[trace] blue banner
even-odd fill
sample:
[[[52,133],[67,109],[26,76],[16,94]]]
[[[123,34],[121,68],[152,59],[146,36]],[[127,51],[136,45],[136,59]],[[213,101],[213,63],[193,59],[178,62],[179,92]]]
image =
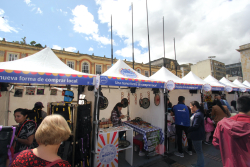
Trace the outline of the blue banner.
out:
[[[122,79],[114,77],[110,77],[110,78],[106,76],[100,76],[100,85],[104,85],[117,86],[136,87],[153,88],[164,88],[164,83],[150,82],[141,80],[141,81],[137,79],[129,79],[125,78],[127,79],[122,78]]]
[[[224,91],[224,87],[213,87],[212,85],[212,91]]]
[[[197,90],[202,89],[202,85],[187,85],[179,84],[175,84],[175,89],[182,89],[193,90]]]
[[[239,88],[233,88],[233,91],[239,91]]]
[[[76,85],[93,85],[93,76],[83,75],[62,74],[48,73],[28,72],[17,71],[1,70],[0,73],[0,82],[15,83],[27,83],[46,84],[57,84]]]

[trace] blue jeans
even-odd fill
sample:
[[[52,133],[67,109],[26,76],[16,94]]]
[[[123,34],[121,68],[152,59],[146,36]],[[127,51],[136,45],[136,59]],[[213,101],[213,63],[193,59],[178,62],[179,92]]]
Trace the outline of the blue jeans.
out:
[[[196,163],[197,167],[204,167],[204,157],[202,149],[202,140],[192,140],[192,143],[196,152],[197,156],[197,165]]]

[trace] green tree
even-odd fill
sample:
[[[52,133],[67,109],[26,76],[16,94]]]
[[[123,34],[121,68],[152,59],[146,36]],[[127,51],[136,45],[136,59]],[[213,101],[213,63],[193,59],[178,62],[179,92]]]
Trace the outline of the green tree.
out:
[[[35,41],[31,41],[30,44],[32,46],[33,46],[37,43]]]
[[[44,47],[39,43],[34,45],[37,47],[42,47],[40,48]]]

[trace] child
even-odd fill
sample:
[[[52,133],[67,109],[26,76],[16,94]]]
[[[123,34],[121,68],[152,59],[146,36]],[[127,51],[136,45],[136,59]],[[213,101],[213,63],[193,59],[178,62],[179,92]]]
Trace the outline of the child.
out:
[[[204,143],[208,145],[212,145],[211,144],[209,141],[210,135],[211,137],[211,132],[214,131],[215,127],[214,129],[214,123],[209,116],[208,112],[207,114],[206,112],[205,117],[204,123],[206,135],[206,141]]]

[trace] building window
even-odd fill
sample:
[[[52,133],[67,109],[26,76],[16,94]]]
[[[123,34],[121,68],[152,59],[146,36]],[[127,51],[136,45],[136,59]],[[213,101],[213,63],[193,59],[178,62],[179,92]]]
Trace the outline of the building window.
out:
[[[74,62],[72,61],[67,61],[67,65],[71,68],[74,69]]]
[[[17,60],[17,54],[9,54],[8,60],[11,61]]]
[[[101,74],[102,72],[102,66],[100,65],[96,65],[96,74]]]
[[[149,72],[147,71],[145,71],[145,76],[148,77],[149,77]]]
[[[82,65],[82,72],[85,73],[89,73],[89,64],[86,62],[85,61]]]
[[[136,71],[139,73],[141,73],[141,70],[138,68]]]

